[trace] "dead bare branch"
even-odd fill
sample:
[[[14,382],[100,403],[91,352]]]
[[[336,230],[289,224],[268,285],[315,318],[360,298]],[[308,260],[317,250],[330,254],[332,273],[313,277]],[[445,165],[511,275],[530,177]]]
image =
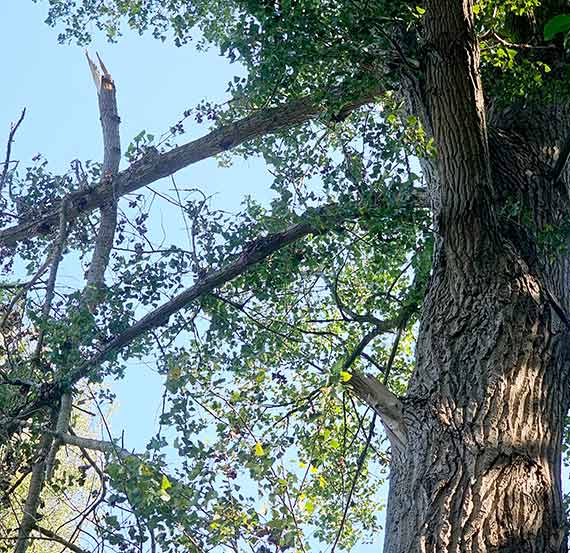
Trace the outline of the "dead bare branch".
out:
[[[99,109],[103,138],[104,153],[102,170],[101,185],[108,188],[109,199],[100,206],[100,220],[93,254],[86,278],[87,282],[86,292],[88,296],[99,296],[98,291],[104,287],[104,274],[108,265],[110,254],[113,244],[117,221],[117,196],[114,190],[114,180],[118,172],[121,154],[119,127],[120,121],[117,105],[115,84],[110,74],[98,56],[102,74],[98,71],[97,67],[86,52],[87,59],[97,88]]]
[[[16,123],[12,123],[11,126],[6,149],[6,153],[5,160],[3,166],[2,173],[0,176],[0,196],[1,196],[4,185],[7,179],[8,173],[8,169],[11,162],[11,150],[15,135],[25,116],[26,112],[26,107],[22,111],[20,116]]]

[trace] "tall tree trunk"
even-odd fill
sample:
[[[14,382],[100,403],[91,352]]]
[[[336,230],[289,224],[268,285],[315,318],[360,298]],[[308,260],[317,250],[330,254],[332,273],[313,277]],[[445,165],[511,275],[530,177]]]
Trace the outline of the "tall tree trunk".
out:
[[[566,527],[561,491],[561,445],[564,420],[569,406],[568,382],[570,326],[565,314],[569,306],[569,254],[548,248],[536,239],[548,229],[558,226],[569,213],[568,175],[553,177],[570,125],[569,109],[563,105],[513,105],[495,116],[490,123],[485,120],[477,41],[473,31],[472,6],[470,1],[436,0],[426,2],[425,48],[427,52],[424,106],[438,151],[436,178],[431,184],[438,234],[430,287],[425,301],[416,350],[417,363],[402,408],[407,445],[393,452],[384,553],[560,553],[566,550]],[[511,204],[521,209],[519,221],[501,212]]]

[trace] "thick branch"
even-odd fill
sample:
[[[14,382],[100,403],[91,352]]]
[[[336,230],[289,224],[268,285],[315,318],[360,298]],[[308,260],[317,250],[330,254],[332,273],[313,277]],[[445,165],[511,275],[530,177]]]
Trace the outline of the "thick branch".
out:
[[[102,346],[98,353],[86,360],[59,380],[46,385],[36,401],[18,409],[9,416],[3,429],[6,437],[18,429],[18,422],[26,420],[42,406],[53,404],[71,386],[94,370],[112,355],[148,331],[166,324],[170,316],[192,303],[193,301],[252,269],[255,265],[280,249],[312,233],[322,232],[323,227],[330,226],[331,222],[321,220],[321,226],[317,228],[307,221],[292,226],[287,230],[255,240],[245,247],[237,258],[222,268],[208,272],[193,285],[169,301],[149,313],[126,330]],[[335,209],[329,215],[336,225],[340,220],[334,217]]]
[[[277,251],[311,234],[319,234],[340,224],[351,216],[351,210],[343,210],[344,216],[340,218],[337,204],[332,204],[305,214],[304,221],[294,225],[285,230],[253,241],[244,247],[239,256],[221,268],[207,272],[196,283],[161,306],[155,309],[103,345],[98,353],[83,362],[61,379],[45,386],[37,401],[12,413],[10,419],[17,420],[25,420],[41,406],[49,404],[61,396],[64,391],[94,370],[114,354],[147,332],[166,324],[171,316],[204,295],[245,273]],[[16,426],[12,423],[6,433],[11,433]],[[392,321],[387,321],[385,325],[393,325]]]
[[[58,435],[67,431],[72,413],[72,393],[68,391],[61,396],[60,406],[55,427],[55,434]],[[52,478],[55,466],[55,462],[58,450],[62,442],[57,436],[49,451],[46,461],[46,474],[45,478],[48,483]]]
[[[355,371],[348,383],[359,398],[370,406],[380,417],[393,447],[399,449],[403,449],[407,441],[405,426],[402,419],[402,408],[400,400],[381,382],[373,376],[363,374]]]
[[[14,553],[25,553],[28,546],[30,534],[36,523],[37,512],[39,507],[40,495],[44,484],[46,463],[45,460],[52,441],[52,437],[48,435],[44,435],[38,449],[38,454],[36,460],[33,465],[31,477],[29,485],[27,498],[24,507],[23,516],[19,527],[18,536],[15,547]]]
[[[107,454],[113,454],[122,459],[126,457],[136,456],[136,454],[132,453],[125,449],[118,446],[112,442],[76,436],[62,432],[48,432],[48,434],[52,436],[61,443],[64,444],[84,449],[98,451]]]
[[[91,369],[104,361],[113,353],[118,351],[150,330],[165,325],[173,314],[186,307],[198,298],[247,272],[260,262],[284,247],[310,234],[321,231],[306,221],[292,226],[288,229],[251,242],[234,261],[220,269],[211,271],[201,278],[192,286],[179,294],[161,306],[153,310],[126,330],[114,338],[103,347],[98,354],[68,376],[68,382],[73,383],[86,375]]]
[[[118,198],[141,188],[199,161],[229,150],[245,142],[301,124],[317,116],[322,110],[321,103],[309,97],[292,101],[282,106],[261,110],[232,124],[223,126],[198,139],[178,147],[164,154],[148,154],[112,179],[111,187],[108,183],[102,183],[93,189],[79,190],[68,195],[70,218],[92,211],[108,202],[114,195]],[[59,217],[60,203],[29,221],[23,222],[0,232],[0,245],[12,245],[20,241],[51,233],[57,223]],[[368,94],[346,106],[344,110],[353,110],[374,100],[380,90],[373,90]]]

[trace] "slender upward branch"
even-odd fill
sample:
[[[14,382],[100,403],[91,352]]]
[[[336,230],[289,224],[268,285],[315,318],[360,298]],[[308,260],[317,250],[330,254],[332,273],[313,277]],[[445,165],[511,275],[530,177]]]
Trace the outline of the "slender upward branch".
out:
[[[20,117],[16,123],[12,123],[8,139],[6,150],[5,160],[3,164],[2,172],[0,175],[0,197],[5,183],[7,179],[9,166],[11,162],[11,150],[15,135],[25,116],[26,112],[26,108],[24,108],[21,113]]]
[[[119,127],[120,121],[117,105],[115,84],[110,74],[98,56],[102,73],[86,53],[87,59],[96,85],[98,96],[98,101],[103,138],[104,152],[101,182],[101,187],[107,187],[109,194],[108,200],[101,205],[100,214],[100,220],[93,254],[87,275],[87,294],[98,296],[98,291],[104,287],[104,274],[108,264],[110,254],[113,244],[117,221],[117,196],[114,191],[113,183],[118,172],[121,154]]]

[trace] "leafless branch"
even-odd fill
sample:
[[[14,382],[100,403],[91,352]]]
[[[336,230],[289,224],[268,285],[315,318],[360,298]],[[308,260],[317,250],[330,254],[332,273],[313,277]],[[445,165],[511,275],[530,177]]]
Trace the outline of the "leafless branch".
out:
[[[98,68],[86,53],[87,58],[97,88],[100,119],[102,128],[104,151],[101,186],[108,189],[108,199],[100,205],[100,220],[92,258],[87,274],[87,294],[98,296],[97,291],[104,287],[104,276],[113,244],[117,221],[117,195],[114,190],[114,180],[118,172],[121,154],[119,127],[120,122],[116,98],[116,89],[113,79],[97,54],[102,73],[99,73]]]
[[[62,443],[68,445],[73,446],[87,450],[99,451],[106,454],[116,454],[119,458],[123,459],[127,457],[137,456],[136,454],[132,453],[125,449],[118,446],[112,442],[81,437],[66,433],[60,432],[47,431],[47,433],[58,440]]]
[[[4,185],[7,179],[8,173],[8,169],[11,162],[11,150],[15,135],[26,114],[26,108],[24,108],[21,113],[20,117],[16,123],[12,123],[7,143],[5,160],[3,166],[2,173],[0,176],[0,196],[1,196]]]

